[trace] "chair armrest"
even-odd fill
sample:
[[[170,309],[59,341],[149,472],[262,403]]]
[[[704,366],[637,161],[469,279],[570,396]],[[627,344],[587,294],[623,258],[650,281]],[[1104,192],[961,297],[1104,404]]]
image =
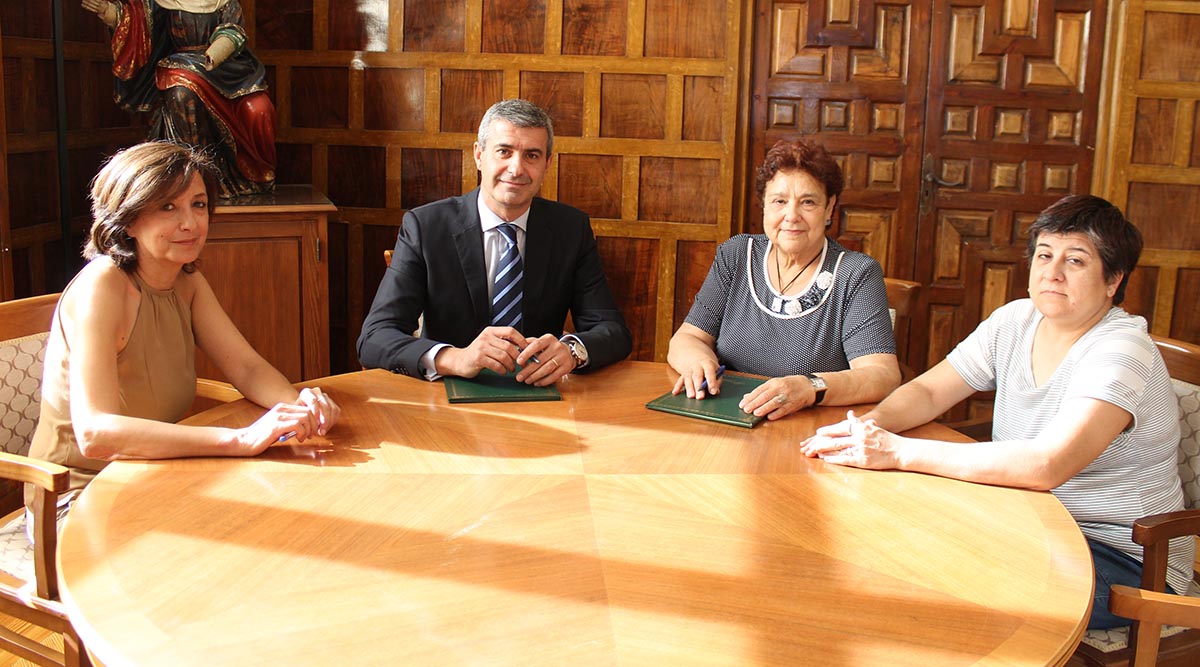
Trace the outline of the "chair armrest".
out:
[[[204,378],[197,378],[196,383],[196,393],[197,397],[203,398],[225,403],[242,399],[244,396],[235,388],[230,383]]]
[[[58,598],[56,563],[54,559],[57,545],[56,513],[55,508],[58,495],[68,490],[70,482],[69,471],[66,467],[24,456],[0,452],[0,477],[35,485],[29,508],[32,514],[32,531],[34,544],[38,546],[34,551],[35,590],[39,597],[53,600]]]
[[[24,483],[30,483],[55,494],[61,494],[69,488],[69,469],[60,465],[20,455],[0,452],[0,477]]]
[[[1200,510],[1185,510],[1142,517],[1134,522],[1132,538],[1135,543],[1144,546],[1173,538],[1191,535],[1200,535]]]
[[[1183,626],[1193,628],[1200,628],[1200,598],[1196,598],[1168,593],[1162,593],[1120,585],[1112,585],[1109,609],[1115,614],[1147,623]]]

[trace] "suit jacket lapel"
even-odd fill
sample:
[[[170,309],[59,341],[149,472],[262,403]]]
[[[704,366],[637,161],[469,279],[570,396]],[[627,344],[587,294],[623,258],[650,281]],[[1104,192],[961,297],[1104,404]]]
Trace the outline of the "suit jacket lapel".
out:
[[[482,231],[477,206],[478,188],[464,196],[460,215],[454,222],[455,227],[453,236],[462,272],[465,277],[472,305],[477,321],[483,326],[490,325],[491,318],[486,265],[483,254]]]
[[[534,310],[533,304],[541,303],[543,293],[546,287],[552,255],[554,234],[553,223],[543,215],[543,208],[540,204],[542,200],[534,197],[527,223],[525,243],[525,252],[523,258],[525,289],[522,306],[524,322],[530,322],[529,313]]]

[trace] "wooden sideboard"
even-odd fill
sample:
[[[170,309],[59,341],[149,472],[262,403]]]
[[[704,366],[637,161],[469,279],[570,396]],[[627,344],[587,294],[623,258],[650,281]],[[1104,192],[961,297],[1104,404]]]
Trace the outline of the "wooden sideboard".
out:
[[[337,208],[321,193],[309,185],[279,185],[274,193],[217,205],[213,211],[207,244],[201,256],[199,266],[229,316],[253,347],[293,382],[329,375],[330,359],[328,291],[329,277],[327,230],[328,215]],[[197,349],[197,372],[202,377],[225,379],[207,357]]]

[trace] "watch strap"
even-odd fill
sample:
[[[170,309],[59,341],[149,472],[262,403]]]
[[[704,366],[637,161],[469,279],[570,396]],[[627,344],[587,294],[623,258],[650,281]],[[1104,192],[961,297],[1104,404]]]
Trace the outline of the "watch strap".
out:
[[[827,383],[820,377],[812,373],[806,374],[815,391],[815,397],[813,405],[819,405],[822,403],[827,391]]]

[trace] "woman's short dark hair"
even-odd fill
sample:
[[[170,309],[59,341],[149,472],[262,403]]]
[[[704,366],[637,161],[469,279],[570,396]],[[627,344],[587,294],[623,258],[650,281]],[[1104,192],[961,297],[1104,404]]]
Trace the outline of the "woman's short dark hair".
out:
[[[844,185],[844,178],[841,170],[836,161],[822,145],[798,139],[793,141],[782,140],[776,143],[767,153],[762,163],[756,170],[756,191],[760,201],[764,195],[766,186],[779,171],[805,171],[824,186],[827,198],[837,197],[842,192]]]
[[[1055,234],[1079,233],[1085,235],[1095,246],[1100,256],[1105,282],[1110,281],[1119,273],[1123,275],[1113,297],[1113,305],[1122,304],[1129,277],[1137,265],[1143,246],[1143,240],[1140,231],[1126,219],[1120,210],[1105,199],[1091,195],[1068,195],[1042,211],[1029,230],[1027,258],[1031,260],[1036,250],[1039,236],[1044,233]]]
[[[131,273],[137,266],[137,243],[126,231],[141,213],[164,201],[174,198],[187,187],[193,175],[201,174],[210,203],[217,201],[218,177],[215,166],[202,154],[188,147],[164,141],[155,141],[136,145],[118,152],[109,159],[92,180],[90,193],[93,221],[83,256],[89,260],[99,255],[108,255],[119,268]],[[194,264],[184,266],[186,272],[195,271]]]

